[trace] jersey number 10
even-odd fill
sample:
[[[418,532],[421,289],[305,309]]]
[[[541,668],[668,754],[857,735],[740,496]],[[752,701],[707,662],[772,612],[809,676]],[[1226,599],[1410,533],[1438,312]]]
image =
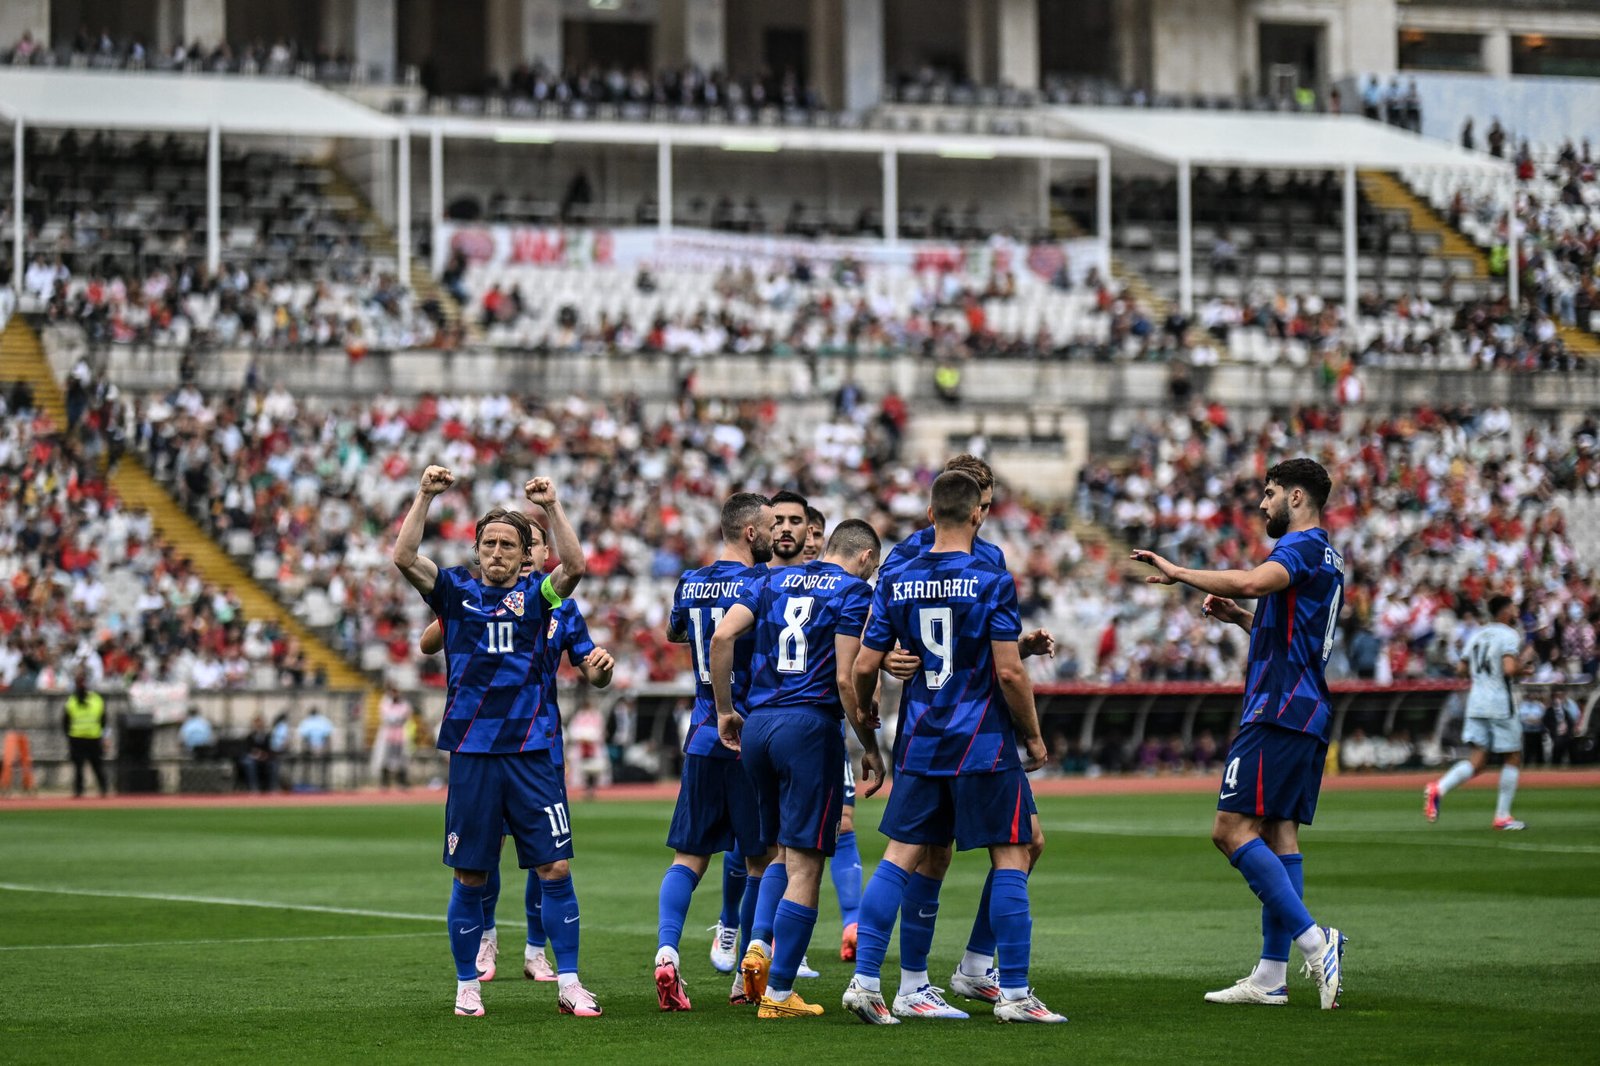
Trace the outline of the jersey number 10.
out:
[[[486,625],[486,651],[490,653],[498,653],[507,654],[514,653],[513,642],[514,623],[507,621],[501,622],[491,622]]]

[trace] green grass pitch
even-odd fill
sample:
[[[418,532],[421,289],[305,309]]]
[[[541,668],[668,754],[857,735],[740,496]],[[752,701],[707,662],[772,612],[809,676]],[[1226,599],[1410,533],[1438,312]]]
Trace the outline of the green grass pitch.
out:
[[[1517,809],[1533,828],[1513,836],[1488,831],[1492,792],[1461,793],[1430,828],[1412,792],[1326,793],[1317,825],[1304,834],[1310,909],[1350,933],[1344,1009],[1324,1014],[1294,966],[1287,1009],[1208,1006],[1200,994],[1245,974],[1259,950],[1259,910],[1245,885],[1208,843],[1209,801],[1197,795],[1041,799],[1049,850],[1031,882],[1034,914],[1033,980],[1044,1000],[1073,1019],[1063,1027],[996,1026],[980,1008],[972,1020],[867,1028],[838,1009],[848,970],[837,958],[839,920],[829,884],[810,958],[824,975],[799,989],[829,1009],[821,1020],[763,1022],[726,1004],[727,978],[713,972],[705,953],[720,894],[717,863],[696,895],[683,950],[692,1014],[658,1014],[651,972],[667,804],[578,801],[575,874],[583,915],[582,972],[607,1012],[596,1021],[558,1017],[553,986],[520,979],[521,873],[509,872],[500,910],[503,976],[485,988],[485,1019],[452,1015],[454,981],[442,919],[448,878],[439,861],[442,815],[438,805],[262,809],[0,811],[0,1063],[526,1062],[538,1056],[567,1063],[839,1062],[848,1061],[1115,1063],[1592,1063],[1600,1061],[1600,937],[1600,805],[1591,791],[1526,790]],[[959,855],[944,894],[931,971],[938,982],[959,958],[984,872],[983,856]],[[860,836],[870,870],[882,841],[868,828]],[[862,807],[862,827],[875,825],[881,802]]]

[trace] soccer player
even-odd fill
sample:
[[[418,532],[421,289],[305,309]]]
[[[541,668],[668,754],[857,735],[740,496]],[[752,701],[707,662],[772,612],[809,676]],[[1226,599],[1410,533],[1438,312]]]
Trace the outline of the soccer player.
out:
[[[612,680],[615,661],[609,652],[595,646],[575,600],[568,599],[555,612],[552,632],[547,643],[546,698],[542,729],[549,738],[552,763],[559,769],[563,766],[561,720],[556,683],[560,657],[564,651],[586,681],[595,688],[606,688]],[[528,930],[525,947],[523,974],[526,979],[554,983],[558,978],[543,949],[547,939],[542,920],[542,884],[534,871],[529,871],[525,887],[525,909]],[[500,888],[499,858],[488,872],[483,903],[484,926],[476,964],[480,981],[493,981],[497,971],[498,944],[496,914]],[[531,573],[542,573],[548,557],[547,531],[535,521],[529,562],[520,573],[524,579]],[[443,649],[442,628],[437,618],[424,630],[418,645],[423,654],[435,654]]]
[[[990,921],[997,938],[1001,994],[993,1010],[997,1021],[1065,1022],[1034,995],[1028,984],[1031,931],[1028,885],[1030,824],[1025,771],[1038,768],[1046,758],[1032,693],[1018,645],[1021,629],[1015,582],[1009,573],[973,557],[971,548],[982,518],[980,486],[969,474],[958,470],[943,472],[933,483],[930,503],[936,531],[933,548],[879,581],[854,673],[857,701],[870,702],[885,656],[897,643],[920,659],[923,667],[905,686],[896,756],[897,777],[879,829],[890,841],[867,887],[860,910],[856,972],[843,997],[843,1005],[869,1024],[896,1024],[900,1019],[883,1003],[879,972],[907,884],[930,845],[989,849],[994,874],[990,894]],[[925,981],[902,1006],[919,1017],[966,1018],[949,1004]],[[1025,766],[1016,751],[1019,736],[1029,752]]]
[[[948,840],[941,845],[931,845],[907,882],[900,917],[901,963],[901,987],[891,1007],[898,1016],[923,1016],[943,1009],[918,991],[930,983],[927,976],[927,957],[931,950],[942,885],[954,853]],[[994,872],[992,868],[982,890],[965,952],[950,977],[950,989],[964,997],[994,1005],[1001,996],[995,964],[995,936],[989,917]],[[943,470],[963,471],[980,485],[980,527],[991,511],[996,481],[991,467],[978,456],[963,454],[950,458]],[[907,537],[891,551],[880,572],[880,583],[932,548],[937,531],[931,524]],[[1030,785],[1025,798],[1030,820],[1029,873],[1036,866],[1044,848],[1045,838]],[[1053,655],[1056,644],[1051,634],[1041,629],[1023,635],[1019,641],[1020,656]],[[890,652],[884,661],[890,673],[905,682],[921,666],[918,659],[899,649]],[[996,545],[975,534],[971,554],[1005,572],[1008,568],[1003,551]],[[852,957],[856,930],[847,930]],[[894,757],[898,760],[902,733],[898,734]]]
[[[1156,568],[1148,583],[1185,584],[1206,593],[1202,613],[1245,629],[1250,634],[1245,695],[1239,731],[1227,755],[1211,838],[1262,902],[1263,948],[1256,969],[1230,987],[1205,994],[1207,1002],[1285,1006],[1290,943],[1300,948],[1324,1010],[1338,1007],[1345,936],[1336,928],[1318,926],[1303,903],[1304,877],[1297,828],[1312,823],[1326,758],[1332,708],[1324,670],[1334,642],[1343,590],[1344,559],[1332,547],[1320,521],[1332,486],[1326,470],[1313,460],[1297,457],[1267,469],[1261,505],[1268,536],[1279,541],[1267,560],[1251,570],[1197,571],[1179,567],[1151,551],[1134,551],[1131,558]],[[1235,600],[1242,597],[1258,601],[1256,612],[1246,611]]]
[[[862,890],[862,865],[854,827],[855,797],[855,782],[847,745],[843,781],[843,806],[835,853],[829,865],[832,880],[838,900],[843,928],[841,939],[840,956],[842,961],[852,961],[855,956],[857,918]],[[819,509],[808,504],[806,508],[807,532],[802,558],[808,563],[820,556],[825,541],[826,517]]]
[[[840,693],[849,682],[872,594],[867,583],[877,568],[880,540],[870,525],[854,518],[837,526],[818,561],[773,572],[745,592],[719,625],[712,641],[711,670],[722,743],[741,752],[744,766],[757,790],[763,840],[776,843],[787,872],[783,897],[775,909],[771,945],[753,939],[741,965],[747,997],[759,999],[759,1018],[821,1016],[823,1007],[806,1002],[792,990],[815,924],[823,863],[834,853],[843,795],[840,768],[846,754],[840,721],[849,718],[866,752],[863,772],[874,792],[883,774],[872,723]],[[741,718],[734,705],[732,675],[736,641],[754,630],[747,718]]]
[[[560,563],[551,574],[520,576],[533,548],[532,522],[521,511],[493,508],[477,522],[475,541],[480,576],[475,579],[465,567],[442,568],[418,552],[432,499],[452,486],[455,477],[446,467],[428,466],[392,550],[394,564],[427,601],[441,623],[447,654],[447,702],[436,743],[450,753],[444,862],[456,871],[446,919],[458,978],[455,1012],[459,1015],[484,1015],[477,965],[487,873],[497,862],[503,828],[509,825],[522,867],[536,870],[557,962],[560,1012],[583,1017],[600,1016],[600,1007],[578,979],[579,910],[570,875],[571,834],[563,777],[550,758],[550,738],[540,729],[547,692],[544,677],[549,628],[555,611],[585,576],[585,556],[549,478],[533,477],[523,487],[528,502],[545,508]]]
[[[659,1007],[663,1011],[691,1010],[680,970],[679,945],[692,894],[707,870],[710,856],[737,848],[748,875],[759,879],[766,866],[767,844],[762,836],[755,791],[734,750],[720,743],[710,669],[710,641],[722,619],[752,584],[765,577],[772,552],[773,511],[766,497],[743,491],[728,498],[721,509],[722,554],[711,566],[685,571],[675,590],[667,637],[690,645],[696,678],[696,696],[685,744],[682,781],[667,840],[675,855],[661,882],[658,909],[658,946],[654,968]],[[737,643],[731,664],[734,707],[745,707],[753,638]],[[725,930],[748,938],[757,896],[750,891],[731,927],[719,922],[718,944]],[[741,978],[736,975],[730,1001],[747,1003]]]
[[[1513,680],[1526,674],[1532,665],[1521,634],[1515,627],[1519,608],[1508,596],[1492,596],[1487,606],[1492,622],[1476,631],[1467,642],[1457,666],[1458,673],[1472,677],[1462,738],[1471,747],[1470,757],[1456,763],[1445,775],[1425,787],[1424,815],[1428,822],[1437,821],[1441,797],[1483,771],[1490,752],[1505,756],[1500,775],[1497,805],[1492,825],[1495,830],[1514,831],[1526,829],[1525,823],[1511,816],[1511,807],[1517,788],[1522,758],[1523,737]]]

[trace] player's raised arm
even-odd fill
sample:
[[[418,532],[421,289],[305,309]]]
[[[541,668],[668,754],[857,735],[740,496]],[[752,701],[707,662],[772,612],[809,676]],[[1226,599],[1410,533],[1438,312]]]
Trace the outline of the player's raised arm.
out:
[[[732,681],[736,641],[755,626],[755,614],[743,603],[737,603],[727,610],[712,636],[708,665],[717,712],[719,737],[724,745],[735,751],[739,750],[743,720],[733,706]]]
[[[996,674],[1017,734],[1025,746],[1028,756],[1023,768],[1027,773],[1039,769],[1047,759],[1047,749],[1042,739],[1032,686],[1022,661],[1017,640],[994,640],[991,644]]]
[[[546,477],[534,477],[525,483],[525,497],[529,502],[544,508],[548,516],[552,548],[560,562],[549,578],[552,588],[563,599],[569,598],[586,573],[586,560],[581,543],[558,498],[553,480]]]
[[[430,465],[423,472],[417,493],[404,519],[392,553],[393,562],[415,589],[426,595],[431,593],[438,578],[439,568],[435,562],[418,554],[430,506],[434,498],[454,484],[454,475],[444,467]]]
[[[436,618],[427,626],[419,639],[419,650],[426,655],[434,655],[443,649],[442,623]]]
[[[1156,553],[1146,550],[1134,550],[1129,558],[1153,567],[1159,572],[1146,578],[1147,583],[1172,585],[1181,583],[1218,597],[1258,599],[1289,587],[1291,580],[1288,570],[1280,563],[1269,560],[1248,571],[1240,570],[1204,571],[1179,567]]]

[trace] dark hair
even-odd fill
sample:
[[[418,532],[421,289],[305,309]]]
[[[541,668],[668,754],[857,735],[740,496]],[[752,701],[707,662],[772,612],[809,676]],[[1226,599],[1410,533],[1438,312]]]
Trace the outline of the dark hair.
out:
[[[742,539],[744,529],[757,523],[761,509],[770,505],[768,498],[759,494],[748,492],[740,492],[731,496],[724,502],[720,515],[720,525],[722,537],[725,542],[734,542]]]
[[[979,482],[966,471],[948,469],[937,477],[933,483],[930,502],[935,524],[958,524],[966,521],[981,502],[981,490]]]
[[[1510,597],[1501,594],[1490,597],[1487,603],[1487,611],[1490,618],[1494,619],[1507,607],[1513,603]]]
[[[808,504],[806,507],[806,516],[807,524],[816,527],[820,530],[826,528],[827,521],[825,515],[817,508]]]
[[[523,512],[496,506],[477,521],[474,545],[481,543],[482,534],[487,525],[498,522],[511,525],[518,533],[524,551],[532,547],[531,519]]]
[[[1295,458],[1278,463],[1268,469],[1265,476],[1266,481],[1275,483],[1286,489],[1299,488],[1306,492],[1319,514],[1324,508],[1331,490],[1331,478],[1323,466],[1308,458]]]
[[[827,542],[825,554],[847,558],[868,550],[878,551],[881,546],[880,538],[874,528],[868,523],[859,519],[849,519],[840,523],[835,529]]]
[[[796,492],[785,489],[773,494],[770,500],[770,504],[775,507],[784,504],[798,504],[804,511],[810,507],[805,497]]]
[[[993,489],[995,482],[994,472],[986,461],[969,453],[963,453],[948,460],[944,467],[944,471],[959,471],[967,474],[976,482],[980,490]]]

